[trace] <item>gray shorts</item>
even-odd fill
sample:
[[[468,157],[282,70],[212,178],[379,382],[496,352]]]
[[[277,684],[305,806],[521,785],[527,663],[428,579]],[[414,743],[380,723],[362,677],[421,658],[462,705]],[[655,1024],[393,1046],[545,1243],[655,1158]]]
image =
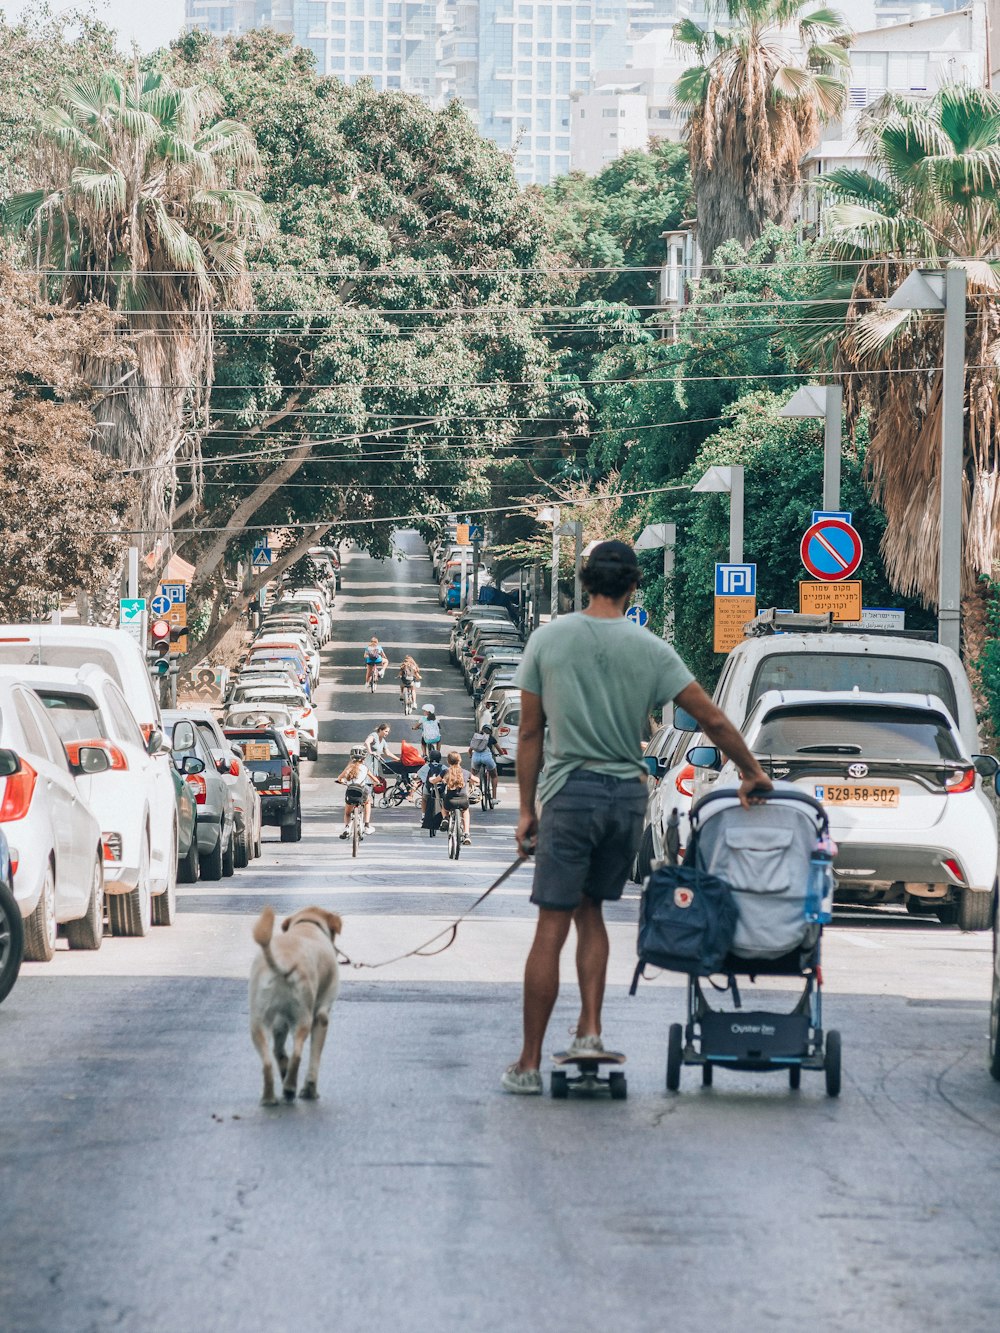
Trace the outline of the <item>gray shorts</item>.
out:
[[[584,895],[597,901],[620,899],[640,843],[647,799],[646,783],[639,779],[623,779],[586,770],[578,770],[572,773],[561,790],[543,805],[539,823],[531,901],[541,907],[559,910],[576,910]]]

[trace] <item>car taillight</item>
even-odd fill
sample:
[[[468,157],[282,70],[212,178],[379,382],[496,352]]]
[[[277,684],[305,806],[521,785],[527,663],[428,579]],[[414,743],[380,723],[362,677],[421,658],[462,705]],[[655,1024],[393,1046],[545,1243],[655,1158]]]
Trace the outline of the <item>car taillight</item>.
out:
[[[235,758],[230,763],[228,771],[231,776],[238,777],[240,772],[239,763]]]
[[[943,861],[943,866],[954,879],[960,884],[964,884],[965,878],[960,866],[953,858],[949,858]]]
[[[300,715],[303,719],[309,716],[313,710],[308,706],[301,710]]]
[[[205,804],[207,799],[207,784],[205,778],[200,774],[186,774],[185,780],[191,788],[195,798],[196,804],[201,805]]]
[[[693,786],[694,774],[694,770],[693,766],[689,764],[684,766],[680,771],[675,781],[675,786],[677,791],[689,799],[693,797],[694,793]]]
[[[297,735],[297,730],[294,728],[286,728],[283,732],[284,735],[290,738],[295,738]]]
[[[82,747],[99,748],[107,752],[110,770],[127,771],[129,766],[125,754],[117,747],[105,739],[98,738],[89,740],[67,742],[65,747],[71,764],[79,767],[79,752]]]
[[[510,732],[510,728],[505,726],[498,727],[498,735],[508,735]]]
[[[122,862],[123,841],[121,834],[113,832],[103,832],[102,837],[102,847],[104,860],[111,862]]]
[[[281,788],[283,793],[290,793],[291,789],[291,781],[292,771],[291,766],[283,765],[281,769]]]
[[[975,786],[976,768],[970,768],[954,774],[946,781],[946,793],[951,794],[957,794],[973,790]]]
[[[9,856],[12,876],[15,876],[17,872],[19,864],[19,850],[13,847],[9,847]]]
[[[310,615],[309,619],[311,624],[318,625],[319,621],[317,615]]]
[[[22,758],[20,768],[15,774],[7,777],[2,802],[0,802],[0,822],[14,821],[22,818],[28,813],[38,773]]]

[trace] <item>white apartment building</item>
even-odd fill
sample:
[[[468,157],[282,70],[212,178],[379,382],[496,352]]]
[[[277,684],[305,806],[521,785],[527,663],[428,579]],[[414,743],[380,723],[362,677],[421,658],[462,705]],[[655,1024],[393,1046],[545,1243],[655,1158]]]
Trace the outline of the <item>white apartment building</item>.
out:
[[[647,123],[647,97],[639,85],[604,84],[590,92],[575,91],[571,94],[570,121],[570,159],[572,169],[591,175],[597,174],[618,157],[631,150],[646,148],[649,138]]]

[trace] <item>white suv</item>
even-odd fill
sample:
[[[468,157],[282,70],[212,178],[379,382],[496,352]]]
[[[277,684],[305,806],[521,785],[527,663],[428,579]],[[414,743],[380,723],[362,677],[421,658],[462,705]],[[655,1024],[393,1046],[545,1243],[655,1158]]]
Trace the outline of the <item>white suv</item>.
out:
[[[992,921],[998,861],[997,818],[982,781],[999,782],[997,761],[990,756],[971,754],[942,699],[928,694],[770,690],[759,697],[742,729],[748,745],[774,780],[792,784],[824,803],[839,850],[834,865],[837,901],[871,904],[903,901],[913,914],[932,913],[967,930],[988,928]],[[688,755],[701,774],[718,769],[718,786],[738,785],[735,768],[711,745],[693,746]]]

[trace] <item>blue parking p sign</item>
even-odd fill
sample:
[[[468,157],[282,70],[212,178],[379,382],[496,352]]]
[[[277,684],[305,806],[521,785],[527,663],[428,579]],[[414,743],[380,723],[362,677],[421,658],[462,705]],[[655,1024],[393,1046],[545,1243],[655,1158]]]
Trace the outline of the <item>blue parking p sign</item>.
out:
[[[715,567],[715,597],[756,597],[756,564],[729,564],[717,563]]]

